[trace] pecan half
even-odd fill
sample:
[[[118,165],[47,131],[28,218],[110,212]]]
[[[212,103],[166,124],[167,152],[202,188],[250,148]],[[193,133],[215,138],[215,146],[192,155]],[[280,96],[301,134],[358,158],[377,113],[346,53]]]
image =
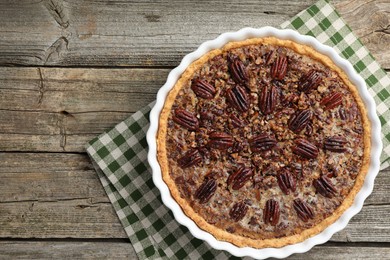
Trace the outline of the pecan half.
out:
[[[267,151],[273,148],[277,143],[276,139],[274,137],[264,133],[257,136],[256,136],[250,140],[249,141],[250,147],[252,151],[253,152],[258,152]]]
[[[198,129],[199,127],[199,122],[197,117],[193,114],[183,109],[176,109],[175,111],[175,115],[172,117],[173,121],[177,123],[183,127],[191,131],[194,131]]]
[[[244,120],[239,119],[237,115],[233,114],[231,114],[230,117],[231,122],[233,127],[236,127],[241,128],[239,127],[244,127],[246,123],[245,122]]]
[[[238,190],[241,188],[252,178],[253,174],[252,170],[250,168],[246,168],[242,166],[237,170],[234,173],[230,174],[227,180],[227,184],[229,188],[230,187],[230,185],[233,190]]]
[[[313,113],[311,110],[307,109],[306,110],[302,110],[297,112],[293,115],[290,118],[288,123],[289,129],[295,133],[299,133],[301,131],[307,126],[310,121],[312,117]]]
[[[349,121],[350,119],[348,111],[345,108],[341,107],[339,109],[339,116],[341,120]]]
[[[314,219],[314,215],[315,216],[313,211],[307,203],[303,201],[299,198],[298,198],[294,200],[293,205],[294,208],[297,213],[298,217],[305,222],[306,222],[310,219]]]
[[[334,108],[338,106],[342,103],[342,93],[338,92],[336,92],[330,94],[321,100],[320,104],[324,106],[326,110]]]
[[[278,91],[276,87],[275,86],[271,86],[265,85],[262,90],[259,96],[259,108],[262,113],[266,115],[272,113],[275,109],[278,104],[279,98]]]
[[[279,55],[273,64],[272,64],[270,72],[273,79],[282,80],[285,76],[287,72],[287,68],[288,62],[287,57],[283,55],[280,56]]]
[[[303,92],[307,93],[309,92],[313,89],[318,87],[318,86],[322,81],[322,79],[320,73],[314,70],[310,70],[310,71],[301,77],[299,81],[299,85],[298,89]]]
[[[278,183],[281,190],[287,195],[290,193],[290,190],[294,192],[296,189],[296,182],[295,178],[290,172],[286,171],[277,176]]]
[[[245,67],[243,63],[239,58],[234,58],[236,59],[231,60],[228,66],[229,67],[229,71],[234,81],[239,84],[244,85],[245,85],[249,78]]]
[[[202,157],[198,150],[196,149],[192,149],[188,151],[177,161],[179,166],[184,169],[185,168],[195,165],[201,162],[202,161]]]
[[[233,221],[237,222],[244,218],[248,210],[248,206],[243,202],[239,202],[235,204],[234,204],[229,213],[229,214]]]
[[[292,152],[304,158],[309,159],[313,159],[317,157],[319,152],[319,150],[315,145],[304,139],[301,138],[294,141],[296,145],[292,147]]]
[[[348,142],[345,137],[339,136],[333,136],[331,137],[327,137],[324,142],[324,148],[329,151],[340,153],[342,153],[346,151],[347,150],[345,146]]]
[[[199,200],[199,203],[203,204],[209,201],[210,199],[214,194],[217,188],[217,183],[214,179],[210,178],[208,179],[206,179],[196,191],[195,194],[195,198]]]
[[[336,188],[333,185],[331,181],[326,175],[322,175],[321,177],[313,181],[313,184],[316,189],[316,191],[325,197],[332,198],[337,192]]]
[[[278,223],[280,215],[280,211],[279,202],[276,201],[272,199],[271,199],[266,202],[265,208],[263,212],[263,219],[265,223],[266,224],[270,224],[273,226],[274,226]]]
[[[209,143],[208,143],[210,147],[215,148],[221,150],[225,150],[233,146],[234,140],[234,138],[230,135],[224,132],[214,132],[209,135]]]
[[[264,55],[264,57],[266,65],[269,65],[273,59],[276,54],[277,53],[273,50],[270,51]]]
[[[216,91],[215,87],[206,81],[198,79],[192,82],[191,88],[197,96],[198,96],[205,99],[212,99],[216,93]]]
[[[226,93],[227,100],[233,107],[242,112],[248,111],[250,102],[249,97],[246,91],[242,86],[238,85],[234,87],[227,90]]]

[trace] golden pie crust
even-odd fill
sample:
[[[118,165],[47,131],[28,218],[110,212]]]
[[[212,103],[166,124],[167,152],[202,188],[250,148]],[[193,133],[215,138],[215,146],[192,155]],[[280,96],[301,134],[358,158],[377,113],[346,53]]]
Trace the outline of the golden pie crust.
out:
[[[263,38],[255,38],[237,42],[233,42],[226,44],[223,48],[210,51],[194,62],[188,67],[166,97],[165,103],[160,115],[157,137],[157,144],[158,160],[161,168],[163,179],[168,186],[172,196],[182,209],[186,215],[190,218],[202,229],[213,235],[216,239],[229,242],[240,247],[265,248],[276,248],[301,242],[321,232],[337,220],[353,203],[355,197],[363,185],[370,161],[370,125],[365,107],[355,86],[349,80],[346,74],[338,67],[333,63],[331,59],[308,46],[302,45],[289,40],[283,40],[272,37],[267,37]],[[318,224],[297,234],[283,237],[266,239],[257,239],[246,237],[228,232],[209,223],[195,211],[186,199],[182,197],[174,180],[169,173],[169,167],[167,153],[166,149],[167,127],[168,118],[170,114],[175,100],[183,85],[193,77],[194,72],[200,68],[203,64],[214,57],[232,49],[250,45],[257,45],[260,44],[268,44],[288,48],[301,55],[307,56],[322,63],[333,71],[337,73],[349,90],[356,102],[361,115],[362,123],[364,131],[363,136],[363,140],[364,150],[362,158],[362,165],[356,179],[353,187],[337,209],[328,217]]]

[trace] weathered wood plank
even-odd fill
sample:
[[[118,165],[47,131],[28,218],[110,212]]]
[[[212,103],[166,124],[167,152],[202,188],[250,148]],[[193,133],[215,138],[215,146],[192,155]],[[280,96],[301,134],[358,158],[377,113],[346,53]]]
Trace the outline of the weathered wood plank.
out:
[[[1,120],[0,135],[0,151],[62,151],[79,152],[84,151],[85,143],[129,116],[136,111],[154,100],[158,89],[164,84],[169,70],[165,69],[74,69],[52,68],[1,68],[0,69],[0,116]]]
[[[345,229],[335,234],[331,239],[331,241],[348,242],[389,242],[390,238],[390,221],[387,219],[390,214],[390,205],[371,205],[369,206],[364,206],[361,212],[360,212],[355,216],[352,219]]]
[[[0,227],[0,237],[45,237],[106,238],[110,237],[121,238],[127,237],[105,193],[87,155],[83,154],[66,154],[46,153],[42,154],[14,153],[2,153],[0,157]]]
[[[0,259],[138,259],[133,248],[129,242],[38,242],[16,241],[0,241]]]
[[[0,191],[0,201],[5,202],[28,201],[32,200],[49,201],[53,201],[67,199],[94,198],[94,200],[101,202],[109,202],[102,188],[89,158],[86,154],[50,153],[0,153]],[[375,182],[374,190],[370,197],[366,200],[366,205],[385,204],[390,204],[390,199],[388,195],[387,189],[390,185],[390,170],[385,170],[380,172]]]
[[[198,2],[189,0],[153,2],[93,1],[70,1],[54,0],[55,6],[48,1],[21,1],[0,4],[0,65],[50,65],[73,66],[176,66],[184,55],[192,51],[203,42],[214,38],[221,33],[249,26],[255,27],[267,25],[276,26],[293,16],[316,1],[287,1],[247,0],[239,2],[229,1]],[[363,1],[345,1],[337,1],[341,13],[352,27],[357,29],[357,34],[361,36],[381,63],[389,69],[388,55],[386,47],[390,41],[388,34],[389,5],[385,1]]]
[[[70,135],[46,135],[24,134],[0,134],[0,150],[5,151],[43,151],[56,152],[60,151],[67,152],[84,152],[86,143],[91,140],[97,136],[96,134]]]
[[[170,70],[166,69],[106,69],[66,68],[14,68],[0,67],[0,116],[1,120],[0,135],[0,151],[18,151],[83,152],[85,143],[101,133],[109,129],[155,99],[158,89],[163,85]]]
[[[387,247],[376,247],[368,245],[364,246],[355,246],[347,244],[340,244],[336,246],[331,246],[327,244],[315,247],[306,253],[293,255],[285,259],[293,260],[308,259],[321,259],[325,260],[343,259],[370,259],[374,260],[381,259],[388,259],[389,257],[390,249]]]
[[[128,112],[135,111],[154,100],[157,91],[164,83],[170,70],[164,69],[76,69],[50,68],[12,68],[0,67],[0,110],[38,111],[57,112],[65,111],[69,113],[84,113],[94,111],[105,112]]]
[[[38,242],[0,241],[0,258],[9,259],[73,259],[136,259],[136,256],[130,244],[125,242]],[[293,255],[285,259],[293,260],[296,259],[360,259],[388,259],[390,252],[390,247],[375,246],[375,244],[369,244],[362,246],[358,245],[356,246],[345,244],[341,244],[338,246],[327,244],[317,246],[306,253]]]
[[[383,67],[389,69],[390,67],[390,53],[388,47],[390,43],[390,5],[388,0],[381,0],[369,1],[365,0],[345,1],[334,1],[337,9],[342,15],[342,16],[360,38],[373,55]]]
[[[69,154],[49,153],[39,154],[17,153],[4,153],[0,155],[0,201],[4,203],[8,202],[29,201],[52,201],[78,199],[90,199],[94,202],[109,202],[105,192],[102,187],[87,155],[85,154]]]
[[[92,167],[86,154],[49,153],[0,153],[0,215],[0,237],[27,238],[35,237],[42,238],[62,238],[66,237],[83,238],[103,238],[107,237],[120,238],[126,237],[122,227]],[[333,237],[331,241],[376,242],[390,242],[390,205],[387,190],[390,181],[388,177],[389,171],[382,171],[377,179],[374,191],[368,200],[362,212],[355,216],[346,229]]]
[[[247,0],[243,3],[220,1],[198,3],[186,0],[182,1],[147,2],[87,1],[67,1],[55,0],[56,8],[48,6],[46,1],[31,3],[27,5],[21,3],[4,5],[0,10],[0,22],[3,26],[0,32],[4,37],[0,44],[0,64],[13,65],[34,65],[91,66],[157,66],[166,65],[170,66],[178,64],[183,55],[193,50],[204,41],[214,38],[222,32],[236,30],[247,26],[270,25],[277,25],[313,3],[316,0],[287,2],[283,1],[272,1],[272,8],[269,1]],[[61,19],[51,9],[55,9],[63,14]],[[24,23],[27,18],[29,23]],[[36,28],[31,31],[30,27]]]
[[[127,237],[110,203],[96,203],[88,199],[76,199],[74,200],[66,200],[43,202],[45,201],[23,202],[16,202],[0,203],[0,237],[5,238],[117,238],[125,238]],[[363,207],[363,210],[356,216],[351,221],[345,229],[335,234],[330,241],[345,242],[390,242],[390,223],[389,219],[390,211],[390,205],[373,205]]]
[[[0,202],[6,202],[29,201],[35,200],[44,201],[52,201],[72,199],[87,199],[92,198],[96,201],[103,202],[109,201],[99,181],[89,158],[86,154],[50,153],[0,153]],[[388,188],[390,185],[390,169],[380,172],[375,181],[375,186],[373,192],[366,201],[365,205],[390,204],[390,198],[388,195]]]
[[[113,209],[112,205],[108,202],[103,202],[95,201],[95,197],[86,199],[75,199],[52,201],[7,202],[5,203],[0,203],[0,224],[1,226],[0,237],[25,238],[65,238],[69,237],[74,238],[126,238],[127,236]]]

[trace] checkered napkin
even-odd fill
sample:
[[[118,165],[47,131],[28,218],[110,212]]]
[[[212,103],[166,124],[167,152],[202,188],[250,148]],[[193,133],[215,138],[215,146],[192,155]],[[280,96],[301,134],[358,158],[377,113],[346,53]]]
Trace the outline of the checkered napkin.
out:
[[[182,226],[175,221],[170,210],[162,204],[159,191],[153,184],[151,170],[147,162],[147,150],[146,134],[149,124],[149,113],[154,102],[117,125],[111,130],[92,140],[87,146],[87,151],[92,160],[102,184],[128,236],[137,254],[140,259],[219,259],[233,258],[229,253],[212,249],[208,244],[193,237],[186,227]],[[382,125],[384,148],[381,159],[383,169],[389,165],[390,145],[390,127],[388,121],[390,117],[390,79],[367,50],[352,32],[332,6],[326,1],[321,0],[314,5],[300,13],[289,21],[282,24],[281,27],[294,29],[303,34],[314,36],[321,42],[333,47],[339,53],[353,64],[355,69],[366,81],[369,91],[376,101],[378,114]]]

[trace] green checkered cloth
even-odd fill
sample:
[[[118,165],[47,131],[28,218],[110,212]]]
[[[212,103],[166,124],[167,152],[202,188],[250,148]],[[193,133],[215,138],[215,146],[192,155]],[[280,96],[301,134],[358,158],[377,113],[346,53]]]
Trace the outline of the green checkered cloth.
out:
[[[152,103],[117,125],[111,130],[92,140],[87,146],[87,151],[92,159],[102,184],[137,254],[140,259],[219,259],[234,258],[229,253],[212,249],[208,244],[193,237],[186,228],[175,221],[172,212],[162,203],[159,191],[155,186],[152,180],[152,173],[147,161],[147,149],[146,134],[149,124],[149,111],[154,104]],[[390,119],[390,93],[390,79],[334,9],[328,2],[322,0],[300,13],[289,21],[282,24],[281,28],[292,28],[303,34],[311,35],[315,37],[321,42],[330,46],[352,63],[357,71],[366,81],[369,91],[376,101],[378,114],[381,119],[384,148],[381,160],[383,169],[389,165],[388,159],[390,154],[390,129],[389,124],[386,120]]]

